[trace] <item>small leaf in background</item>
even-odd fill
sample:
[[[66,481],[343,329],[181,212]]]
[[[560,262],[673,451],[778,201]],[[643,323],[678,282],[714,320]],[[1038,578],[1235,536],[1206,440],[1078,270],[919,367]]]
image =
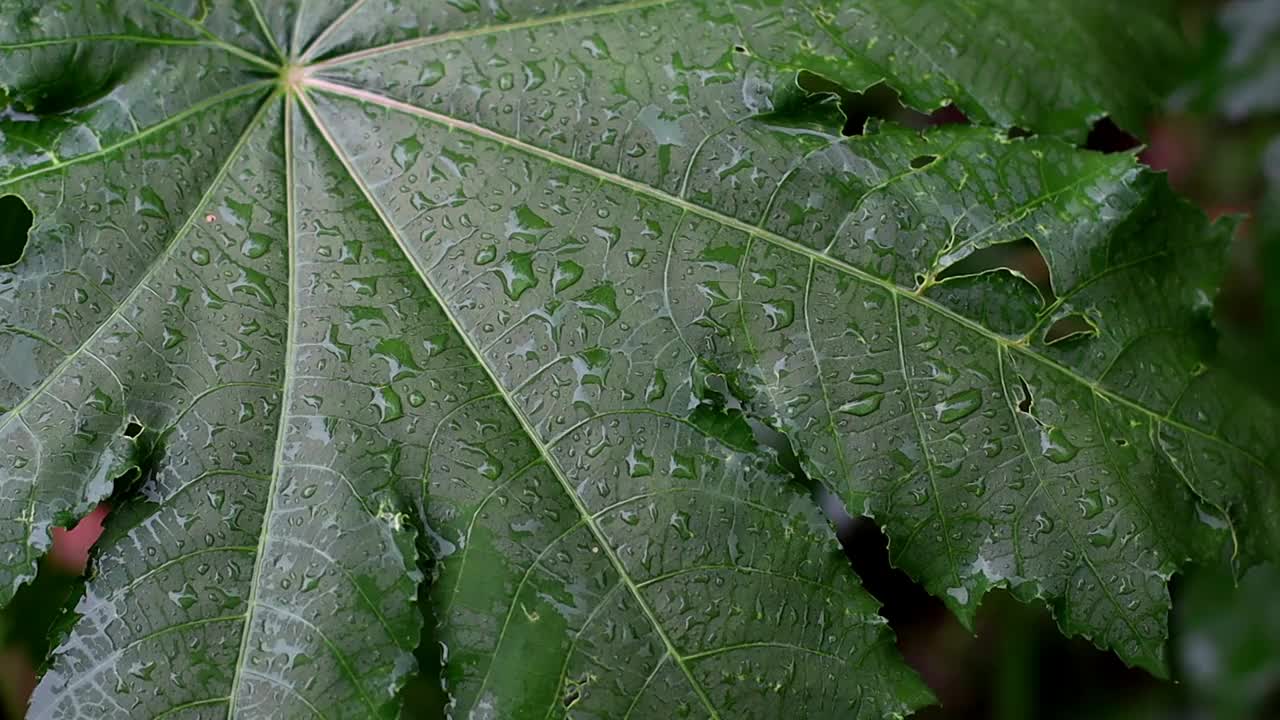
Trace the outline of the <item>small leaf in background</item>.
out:
[[[1273,564],[1255,566],[1237,585],[1230,576],[1210,570],[1200,570],[1185,581],[1185,594],[1178,612],[1178,641],[1177,664],[1190,692],[1212,717],[1222,720],[1274,717],[1280,710],[1280,641],[1280,605],[1275,601],[1280,589],[1280,572]]]

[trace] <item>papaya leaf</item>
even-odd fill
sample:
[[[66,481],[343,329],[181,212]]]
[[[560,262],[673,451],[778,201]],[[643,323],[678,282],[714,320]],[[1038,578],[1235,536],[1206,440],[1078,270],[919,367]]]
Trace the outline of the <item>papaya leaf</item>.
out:
[[[1213,225],[1127,155],[1098,155],[1075,148],[1098,116],[1135,128],[1185,51],[1164,3],[936,1],[400,3],[389,0],[10,2],[1,5],[0,86],[10,103],[0,127],[0,195],[18,198],[0,225],[23,249],[0,275],[0,601],[32,578],[53,526],[70,524],[112,493],[123,502],[109,520],[72,625],[33,697],[31,716],[392,717],[423,632],[418,588],[426,582],[453,713],[476,717],[902,717],[929,701],[814,502],[751,431],[763,423],[787,439],[812,480],[886,529],[895,561],[967,623],[992,587],[1048,603],[1065,633],[1085,636],[1131,663],[1164,674],[1169,579],[1185,562],[1231,552],[1245,565],[1278,548],[1276,413],[1211,366],[1211,310],[1231,225]],[[849,138],[833,96],[803,90],[801,72],[853,92],[885,82],[918,111],[955,103],[974,124],[918,132],[883,122]],[[1025,238],[1048,266],[1047,291],[1017,272],[967,273],[964,260]]]

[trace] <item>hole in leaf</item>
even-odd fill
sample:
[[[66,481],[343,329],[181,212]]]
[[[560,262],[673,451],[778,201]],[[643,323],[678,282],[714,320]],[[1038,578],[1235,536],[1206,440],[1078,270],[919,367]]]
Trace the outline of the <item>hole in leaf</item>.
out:
[[[968,117],[957,107],[953,104],[949,104],[932,112],[928,117],[928,125],[934,127],[959,124],[964,125],[970,124]]]
[[[938,161],[938,156],[934,155],[921,155],[913,159],[910,164],[912,169],[919,170],[929,166]]]
[[[140,436],[144,428],[142,424],[132,417],[125,428],[123,433],[126,438],[135,439]]]
[[[1048,265],[1041,251],[1030,238],[1024,237],[1015,241],[990,245],[976,250],[946,267],[938,276],[938,280],[977,274],[998,268],[1006,268],[1024,276],[1039,289],[1043,297],[1048,298],[1053,296]]]
[[[1083,313],[1073,313],[1059,319],[1048,328],[1045,335],[1045,343],[1053,344],[1097,335],[1097,328]]]
[[[572,685],[567,690],[562,700],[563,706],[567,709],[573,707],[581,698],[579,689],[576,685]]]
[[[1029,130],[1020,127],[1014,126],[1008,129],[1006,133],[1007,139],[1012,140],[1033,137],[1034,133]]]
[[[90,550],[103,533],[103,525],[110,510],[110,503],[103,503],[69,528],[55,527],[52,531],[53,546],[50,559],[62,569],[78,574],[84,571]]]
[[[0,266],[14,265],[21,258],[27,245],[34,220],[34,215],[23,199],[16,195],[0,196]]]
[[[449,700],[441,673],[449,649],[440,633],[440,626],[432,596],[435,589],[433,582],[418,583],[416,604],[422,620],[418,644],[413,653],[418,667],[404,681],[398,694],[403,708],[401,717],[410,720],[416,718],[438,720],[448,717],[445,709]],[[417,556],[414,564],[425,578],[434,578],[439,570],[435,559],[443,557],[449,552],[439,537],[425,531],[418,519],[426,515],[425,508],[417,501],[415,510],[406,514],[406,522],[416,530],[416,542]]]
[[[810,93],[824,93],[839,97],[840,108],[845,118],[845,122],[842,132],[845,136],[862,135],[874,130],[876,124],[872,120],[885,120],[895,122],[916,129],[922,129],[930,126],[930,116],[908,108],[901,103],[899,93],[883,82],[877,83],[860,92],[851,91],[830,80],[815,74],[802,71],[799,75],[798,82],[801,88]]]
[[[906,105],[902,102],[900,93],[883,81],[870,86],[861,91],[851,91],[824,77],[802,70],[797,81],[800,87],[810,93],[824,93],[837,96],[840,101],[840,108],[846,119],[843,134],[847,136],[861,135],[876,131],[880,121],[887,121],[917,130],[953,124],[970,124],[967,116],[955,106],[950,104],[929,113],[921,112]]]
[[[1104,153],[1117,153],[1130,151],[1138,147],[1141,143],[1133,136],[1120,128],[1108,117],[1104,117],[1094,123],[1086,140],[1085,148],[1091,150]]]
[[[734,45],[733,48],[734,52],[741,54],[747,54],[748,52],[747,48],[742,45]]]
[[[1126,447],[1130,444],[1124,437],[1118,437],[1114,439],[1115,444],[1120,447]]]
[[[1019,389],[1020,397],[1018,405],[1018,410],[1025,414],[1031,415],[1031,411],[1033,404],[1033,398],[1031,390],[1025,379],[1019,376],[1019,381],[1020,385]]]

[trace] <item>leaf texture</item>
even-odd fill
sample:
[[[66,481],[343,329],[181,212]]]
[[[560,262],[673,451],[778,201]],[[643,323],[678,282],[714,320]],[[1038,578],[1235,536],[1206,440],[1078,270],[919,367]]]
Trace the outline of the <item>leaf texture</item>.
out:
[[[1210,315],[1230,226],[1211,224],[1128,157],[1091,154],[1071,146],[1104,111],[1135,127],[1181,44],[1154,1],[1141,31],[1106,3],[513,2],[486,4],[304,2],[3,4],[0,84],[13,101],[0,147],[0,194],[19,196],[36,215],[24,256],[0,271],[0,582],[5,600],[32,575],[54,524],[68,524],[114,492],[124,505],[112,515],[72,627],[33,699],[32,716],[339,717],[392,715],[422,633],[417,597],[424,565],[454,714],[476,717],[901,717],[929,700],[810,498],[753,438],[753,421],[781,430],[813,479],[887,529],[894,560],[967,622],[993,586],[1049,603],[1062,627],[1162,674],[1170,576],[1185,562],[1234,551],[1243,563],[1273,556],[1280,533],[1274,484],[1277,416],[1209,364]],[[796,85],[803,70],[856,90],[886,80],[920,109],[954,101],[980,125],[843,137],[837,108]],[[1026,237],[1051,269],[1050,298],[1013,273],[949,273],[970,255]],[[81,87],[58,87],[58,67],[83,60],[95,71]],[[1066,31],[1068,64],[1031,44]],[[1029,71],[1016,77],[990,70],[1017,62]],[[1010,125],[1043,133],[1010,141]]]

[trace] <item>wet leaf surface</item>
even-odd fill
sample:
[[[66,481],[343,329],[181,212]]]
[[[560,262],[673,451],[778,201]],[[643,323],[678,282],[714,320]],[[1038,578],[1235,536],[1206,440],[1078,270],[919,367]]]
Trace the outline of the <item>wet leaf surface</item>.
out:
[[[0,126],[0,195],[19,197],[34,215],[24,256],[0,273],[0,599],[31,579],[54,525],[69,525],[113,492],[129,498],[110,518],[73,625],[33,698],[32,716],[391,716],[423,631],[417,591],[425,581],[455,714],[479,717],[881,717],[906,714],[929,700],[811,498],[752,436],[750,422],[770,424],[793,445],[809,477],[886,529],[893,560],[967,623],[991,587],[1049,603],[1062,629],[1163,674],[1169,578],[1183,563],[1233,549],[1242,564],[1274,555],[1280,535],[1274,485],[1277,416],[1208,363],[1209,318],[1231,226],[1212,225],[1130,157],[1076,149],[1099,114],[1134,128],[1181,45],[1161,14],[1138,30],[1100,3],[870,2],[851,4],[622,2],[397,3],[393,1],[18,3],[0,36],[0,84],[12,102]],[[918,111],[955,103],[973,123],[917,132],[886,122],[850,138],[832,97],[800,90],[799,70],[856,91],[885,81]],[[1029,237],[1050,269],[1050,298],[1014,274],[946,275],[972,254]],[[1047,62],[1029,40],[1067,23],[1092,40]],[[89,63],[83,86],[61,82],[66,63]],[[1046,339],[1064,317],[1095,331]],[[994,64],[1027,67],[1016,76],[985,70]],[[1012,125],[1037,134],[1009,140]]]

